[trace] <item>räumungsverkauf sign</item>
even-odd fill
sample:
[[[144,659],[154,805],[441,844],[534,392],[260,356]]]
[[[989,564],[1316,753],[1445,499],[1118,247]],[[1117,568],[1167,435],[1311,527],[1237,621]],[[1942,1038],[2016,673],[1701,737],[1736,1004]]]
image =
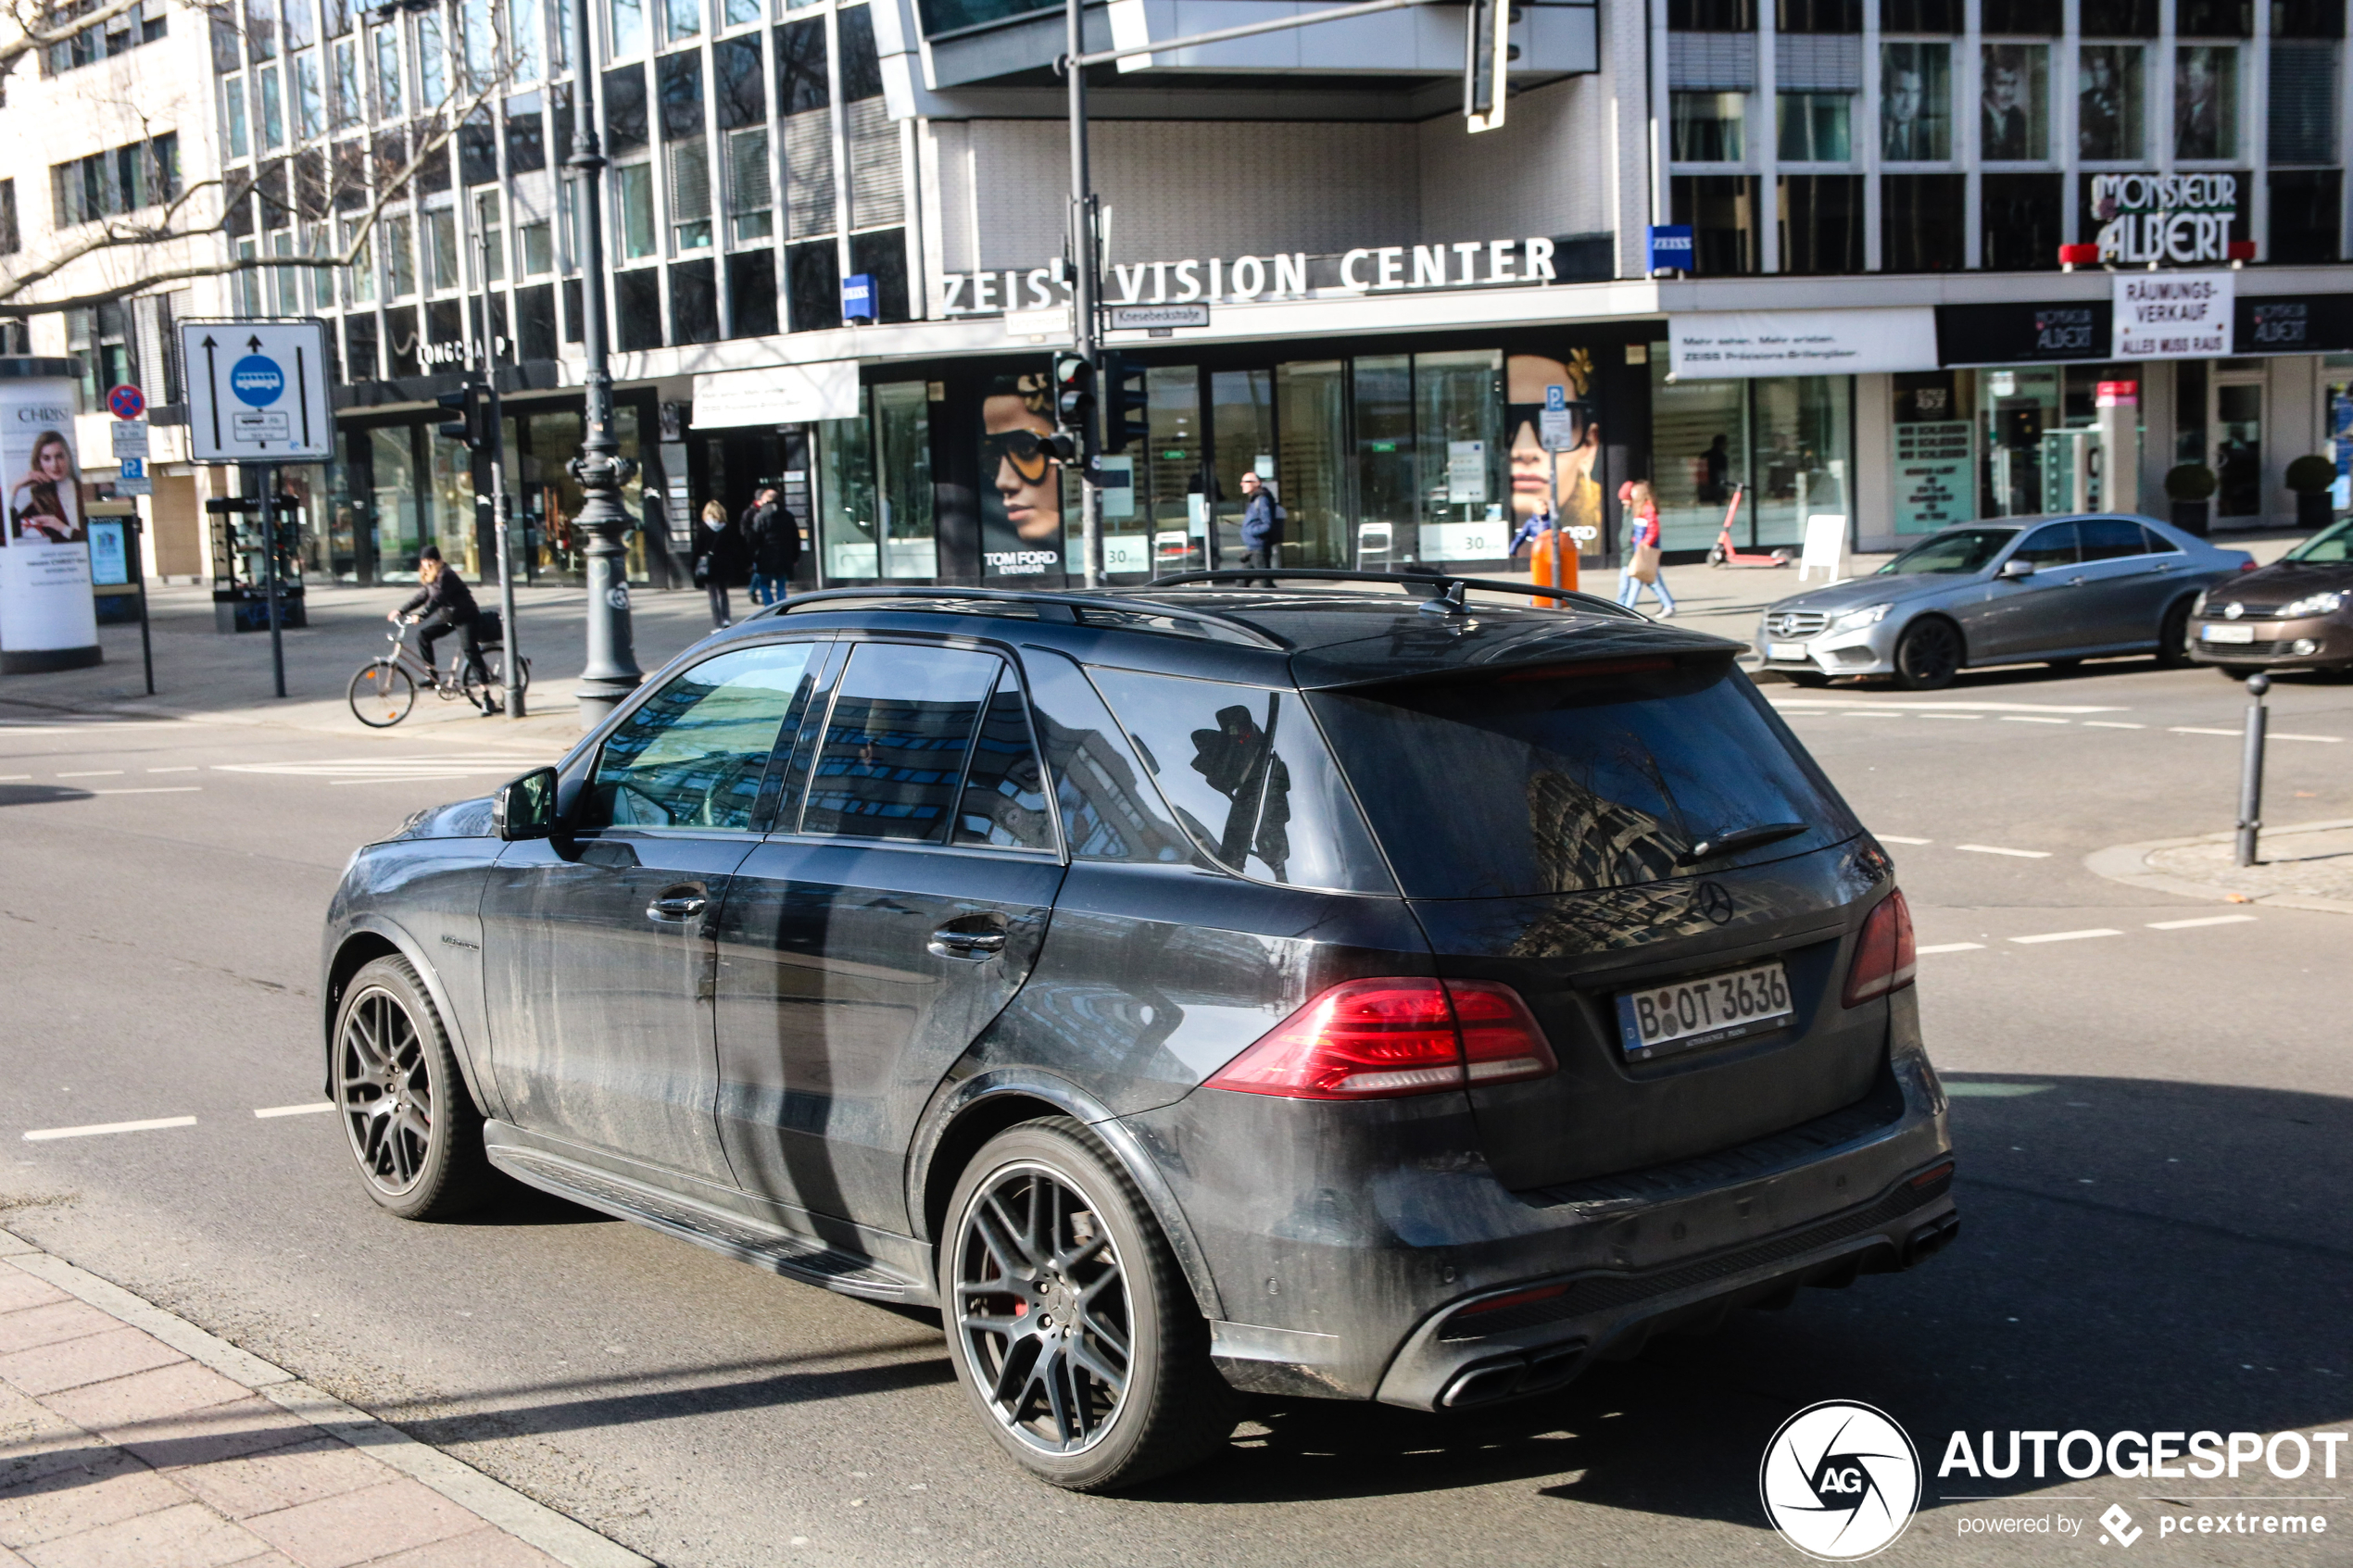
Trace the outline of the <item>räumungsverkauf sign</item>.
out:
[[[2120,360],[2221,358],[2233,354],[2235,273],[2226,270],[2188,273],[2120,273],[2114,278],[2113,358]]]

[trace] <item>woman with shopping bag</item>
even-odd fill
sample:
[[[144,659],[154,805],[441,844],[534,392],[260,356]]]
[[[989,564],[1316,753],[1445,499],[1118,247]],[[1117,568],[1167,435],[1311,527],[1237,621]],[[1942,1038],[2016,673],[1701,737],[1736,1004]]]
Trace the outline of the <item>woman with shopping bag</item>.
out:
[[[1647,481],[1631,481],[1620,487],[1619,499],[1628,520],[1627,562],[1620,574],[1617,602],[1628,608],[1636,608],[1642,588],[1648,586],[1658,603],[1660,618],[1671,618],[1676,612],[1675,601],[1662,579],[1660,519],[1653,492]]]

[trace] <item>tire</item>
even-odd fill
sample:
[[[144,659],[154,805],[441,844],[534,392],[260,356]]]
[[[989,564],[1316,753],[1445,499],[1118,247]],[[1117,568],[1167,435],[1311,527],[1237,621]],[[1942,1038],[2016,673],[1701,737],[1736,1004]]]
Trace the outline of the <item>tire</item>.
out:
[[[2171,669],[2185,668],[2192,663],[2188,645],[2188,626],[2193,600],[2183,598],[2169,608],[2160,622],[2156,651],[2157,662],[2160,668]]]
[[[1898,681],[1906,689],[1919,691],[1938,690],[1949,685],[1958,672],[1964,654],[1960,633],[1952,623],[1938,617],[1924,617],[1908,627],[1898,641],[1894,660]]]
[[[477,680],[470,665],[464,667],[461,678],[463,694],[470,702],[479,704],[485,693],[495,701],[504,699],[504,651],[500,648],[486,650],[484,661],[491,678],[486,687]],[[520,661],[518,669],[518,690],[527,694],[530,676],[530,661],[525,659]]]
[[[494,1188],[495,1175],[483,1148],[482,1120],[459,1071],[447,1032],[417,972],[406,959],[395,956],[373,960],[354,975],[337,1010],[330,1068],[337,1114],[367,1190],[377,1204],[404,1219],[424,1221],[452,1218],[479,1207]]]
[[[957,1377],[996,1440],[1032,1475],[1068,1490],[1093,1492],[1130,1487],[1200,1463],[1222,1448],[1239,1417],[1240,1400],[1210,1363],[1208,1327],[1142,1196],[1114,1157],[1077,1121],[1055,1116],[1019,1124],[991,1138],[965,1170],[951,1197],[938,1256],[945,1326]]]
[[[1709,546],[1705,559],[1707,565],[1712,568],[1722,569],[1726,564],[1726,558],[1723,546],[1718,545]]]
[[[378,659],[361,668],[352,679],[347,689],[347,700],[353,714],[365,726],[384,729],[399,723],[413,709],[416,693],[415,680],[404,667],[391,659]]]

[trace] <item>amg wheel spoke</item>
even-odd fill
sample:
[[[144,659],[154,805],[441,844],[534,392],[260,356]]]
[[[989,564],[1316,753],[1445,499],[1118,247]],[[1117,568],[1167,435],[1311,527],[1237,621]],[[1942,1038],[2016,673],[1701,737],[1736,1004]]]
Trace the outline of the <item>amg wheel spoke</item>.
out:
[[[1075,1421],[1063,1356],[1058,1348],[1041,1355],[1039,1372],[1049,1407],[1049,1413],[1061,1447],[1069,1448],[1081,1435]]]
[[[1126,1377],[1124,1356],[1122,1365],[1116,1368],[1098,1354],[1096,1348],[1082,1338],[1074,1342],[1069,1352],[1070,1359],[1077,1366],[1090,1373],[1104,1385],[1114,1397],[1124,1393]]]
[[[992,1196],[987,1206],[988,1213],[975,1211],[973,1217],[974,1227],[984,1245],[995,1259],[1004,1277],[1009,1278],[1028,1273],[1032,1268],[1032,1261],[1015,1239],[1020,1231]]]

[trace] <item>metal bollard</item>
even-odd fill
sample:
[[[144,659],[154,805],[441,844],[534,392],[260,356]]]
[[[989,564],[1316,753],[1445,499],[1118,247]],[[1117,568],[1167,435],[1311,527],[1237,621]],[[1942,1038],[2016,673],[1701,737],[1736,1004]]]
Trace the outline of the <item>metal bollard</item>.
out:
[[[2244,740],[2241,796],[2236,847],[2236,864],[2244,868],[2257,864],[2260,818],[2267,711],[2263,699],[2271,685],[2268,675],[2258,673],[2249,677],[2246,684],[2254,703],[2248,708]]]

